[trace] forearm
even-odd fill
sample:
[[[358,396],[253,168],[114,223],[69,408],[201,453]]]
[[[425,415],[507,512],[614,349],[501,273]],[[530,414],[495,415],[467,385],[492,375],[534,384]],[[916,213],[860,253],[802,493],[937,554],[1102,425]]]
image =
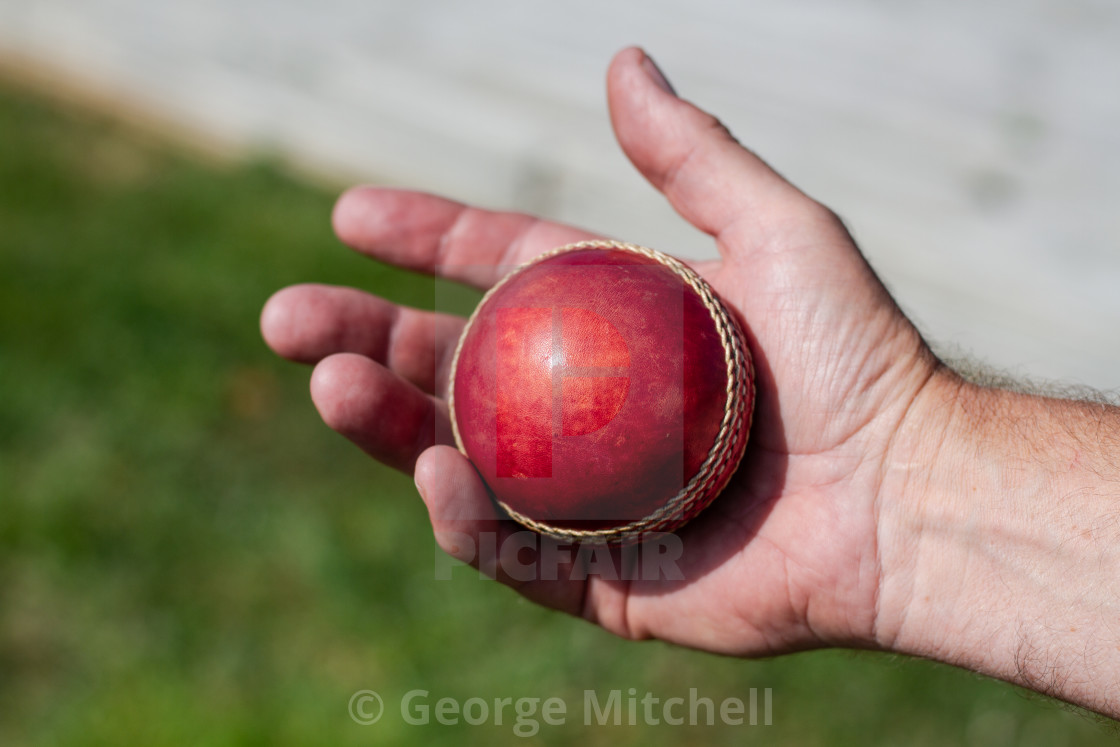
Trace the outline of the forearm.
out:
[[[880,516],[879,551],[882,574],[876,631],[877,644],[890,649],[944,661],[1030,687],[1115,717],[1120,716],[1120,464],[1120,410],[1109,406],[1041,397],[974,386],[947,372],[936,376],[917,400],[898,435],[885,474]]]

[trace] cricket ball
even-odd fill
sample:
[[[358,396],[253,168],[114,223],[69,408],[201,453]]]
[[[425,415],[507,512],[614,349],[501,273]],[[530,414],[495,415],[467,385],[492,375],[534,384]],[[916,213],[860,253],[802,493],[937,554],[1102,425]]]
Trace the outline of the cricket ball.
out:
[[[751,357],[739,325],[705,281],[678,260],[654,250],[620,242],[589,241],[556,248],[508,274],[488,292],[470,318],[458,342],[451,368],[450,416],[457,448],[472,461],[502,510],[523,525],[564,541],[623,544],[677,529],[705,508],[723,489],[738,466],[748,438],[755,393]]]

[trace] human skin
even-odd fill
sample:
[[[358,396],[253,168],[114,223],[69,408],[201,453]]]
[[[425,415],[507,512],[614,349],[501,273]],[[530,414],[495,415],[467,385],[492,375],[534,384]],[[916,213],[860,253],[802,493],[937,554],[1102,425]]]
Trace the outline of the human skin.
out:
[[[716,119],[676,96],[648,56],[633,47],[617,54],[608,73],[608,101],[617,140],[634,165],[686,220],[714,238],[720,259],[692,263],[744,323],[757,368],[757,410],[746,457],[729,487],[709,509],[680,532],[682,580],[644,579],[625,581],[560,572],[558,579],[516,580],[495,561],[484,570],[538,603],[584,618],[628,639],[653,638],[745,658],[827,646],[873,648],[937,659],[1032,688],[1114,717],[1120,716],[1119,512],[1120,413],[1114,408],[993,389],[968,383],[938,360],[883,287],[834,213],[803,194],[737,142]],[[500,516],[472,465],[451,446],[446,400],[451,355],[464,319],[400,306],[353,289],[304,284],[279,291],[267,304],[260,320],[265,341],[281,356],[313,364],[311,395],[325,422],[385,464],[413,473],[439,545],[463,561],[478,562],[462,539],[493,533],[498,544],[518,528]],[[380,260],[486,289],[511,267],[554,247],[595,236],[585,231],[514,213],[490,212],[422,193],[364,187],[343,194],[333,215],[335,230],[344,242]]]

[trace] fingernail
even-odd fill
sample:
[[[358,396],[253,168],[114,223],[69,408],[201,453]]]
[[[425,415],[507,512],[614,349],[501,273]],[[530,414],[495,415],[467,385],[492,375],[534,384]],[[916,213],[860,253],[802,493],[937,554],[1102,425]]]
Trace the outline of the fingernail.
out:
[[[670,95],[676,96],[676,93],[672,86],[659,68],[649,55],[644,55],[642,63],[643,68],[650,78],[657,86]]]

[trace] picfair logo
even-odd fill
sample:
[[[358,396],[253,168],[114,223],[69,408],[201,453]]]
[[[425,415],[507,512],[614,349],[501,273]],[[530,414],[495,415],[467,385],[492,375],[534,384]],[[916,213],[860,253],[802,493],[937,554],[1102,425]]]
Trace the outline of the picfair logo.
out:
[[[497,396],[496,409],[497,477],[542,478],[552,477],[552,451],[554,439],[582,437],[604,428],[619,414],[630,388],[630,351],[618,328],[599,313],[586,309],[565,307],[557,308],[509,308],[497,310]],[[521,418],[524,412],[550,413],[551,417]]]

